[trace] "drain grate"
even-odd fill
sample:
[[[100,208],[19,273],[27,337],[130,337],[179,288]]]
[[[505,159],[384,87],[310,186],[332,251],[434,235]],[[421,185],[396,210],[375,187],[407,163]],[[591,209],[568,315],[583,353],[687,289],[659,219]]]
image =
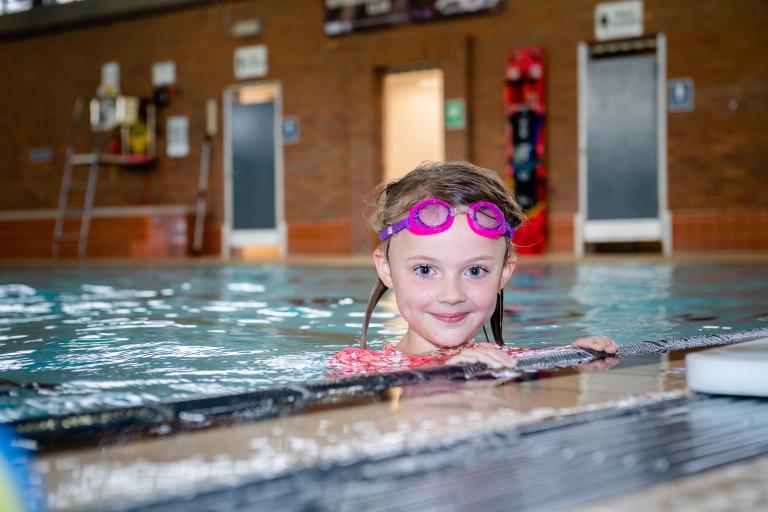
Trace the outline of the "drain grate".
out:
[[[143,504],[134,510],[183,512],[270,509],[311,511],[394,510],[447,511],[456,510],[556,510],[606,497],[768,452],[768,400],[760,399],[696,395],[690,398],[669,400],[628,410],[594,412],[559,421],[493,433],[449,446],[435,447],[378,459],[361,460],[351,464],[310,468],[293,472],[285,476],[173,501]]]

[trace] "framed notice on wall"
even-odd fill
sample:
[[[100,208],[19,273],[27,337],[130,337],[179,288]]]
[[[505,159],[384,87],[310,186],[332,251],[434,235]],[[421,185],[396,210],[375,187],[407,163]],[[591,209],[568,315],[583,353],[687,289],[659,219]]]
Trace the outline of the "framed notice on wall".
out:
[[[410,23],[420,23],[461,16],[499,12],[503,7],[505,0],[324,0],[325,8],[325,16],[324,31],[327,36],[336,36],[349,33]]]
[[[167,143],[166,152],[169,157],[177,158],[187,156],[190,150],[188,133],[189,119],[185,116],[169,116],[167,119],[166,133],[167,131]]]

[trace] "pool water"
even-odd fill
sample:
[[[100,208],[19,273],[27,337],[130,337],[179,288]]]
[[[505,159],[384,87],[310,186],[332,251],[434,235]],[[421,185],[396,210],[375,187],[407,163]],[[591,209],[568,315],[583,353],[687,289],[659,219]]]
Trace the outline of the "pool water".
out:
[[[329,373],[327,358],[338,350],[356,343],[369,292],[375,276],[372,268],[221,264],[209,265],[133,267],[0,268],[0,421],[110,407],[234,393],[322,378]],[[505,291],[504,334],[509,344],[539,348],[566,344],[583,335],[605,334],[621,343],[766,326],[768,322],[768,266],[756,264],[676,264],[664,262],[621,263],[521,264]],[[370,331],[373,349],[397,340],[406,327],[389,295],[377,309]]]

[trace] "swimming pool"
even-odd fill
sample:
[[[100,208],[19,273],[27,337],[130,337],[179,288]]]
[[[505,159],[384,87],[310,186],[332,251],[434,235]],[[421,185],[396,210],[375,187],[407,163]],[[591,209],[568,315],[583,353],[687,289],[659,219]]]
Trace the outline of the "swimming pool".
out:
[[[217,264],[197,265],[24,268],[0,270],[0,421],[240,392],[323,378],[328,372],[327,356],[355,342],[374,275],[370,267],[349,267]],[[537,347],[561,345],[587,334],[606,334],[623,343],[666,337],[761,327],[768,325],[768,268],[759,264],[681,264],[659,261],[642,262],[558,264],[522,263],[506,290],[504,332],[509,344]],[[405,326],[391,299],[382,301],[370,329],[373,348],[398,339]]]

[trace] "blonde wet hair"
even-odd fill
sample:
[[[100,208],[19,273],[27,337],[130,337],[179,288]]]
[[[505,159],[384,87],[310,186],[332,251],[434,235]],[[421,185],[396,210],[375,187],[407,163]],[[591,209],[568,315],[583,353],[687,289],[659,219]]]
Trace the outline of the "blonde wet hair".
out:
[[[520,226],[525,220],[525,215],[498,174],[491,170],[480,167],[468,162],[458,161],[448,162],[424,162],[401,178],[380,184],[368,196],[365,203],[365,211],[369,223],[377,234],[408,215],[409,210],[417,203],[425,199],[433,198],[443,200],[454,206],[467,206],[480,201],[492,202],[498,206],[509,224],[514,227]],[[361,332],[361,347],[367,348],[367,333],[373,311],[381,298],[388,289],[381,279],[377,279],[370,296]],[[503,301],[503,291],[499,291],[496,307],[491,318],[491,327],[495,343],[504,345],[501,330],[501,321]],[[507,258],[512,257],[511,244],[507,243]],[[389,238],[382,244],[387,255],[389,247]]]

